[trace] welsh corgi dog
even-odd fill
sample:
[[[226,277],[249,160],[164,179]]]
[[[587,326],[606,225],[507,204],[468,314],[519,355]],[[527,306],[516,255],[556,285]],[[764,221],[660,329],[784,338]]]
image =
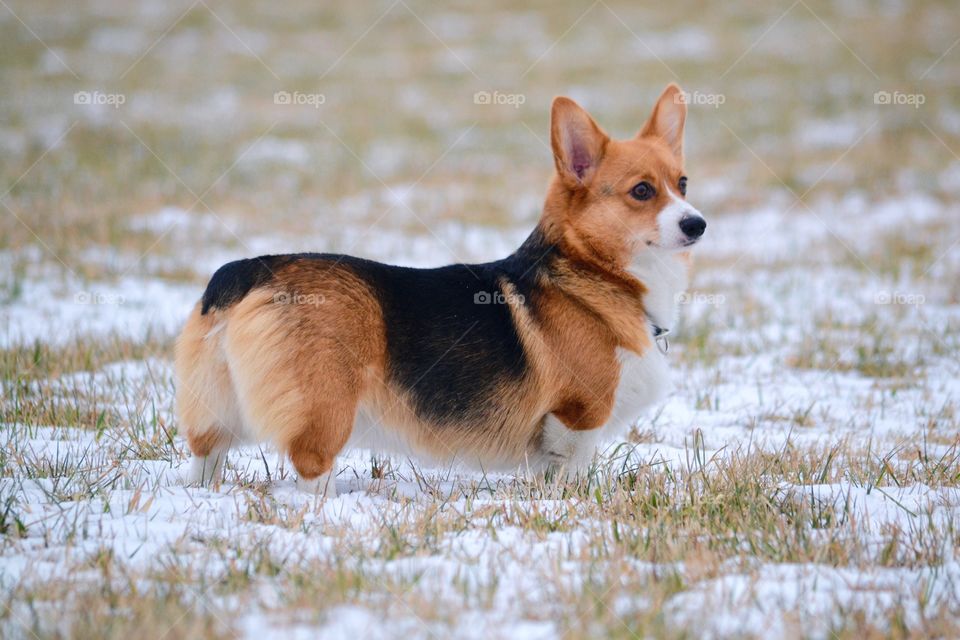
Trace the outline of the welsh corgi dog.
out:
[[[177,340],[175,358],[177,416],[193,455],[187,482],[207,485],[220,477],[225,456],[232,445],[270,440],[289,456],[302,489],[335,497],[336,458],[346,446],[391,450],[491,469],[579,469],[590,462],[599,439],[621,435],[669,386],[664,334],[674,323],[677,297],[686,287],[690,248],[704,235],[705,219],[687,200],[682,148],[686,108],[679,86],[667,86],[638,135],[626,140],[611,139],[582,107],[567,97],[557,97],[551,107],[551,143],[556,172],[549,185],[539,224],[514,254],[494,262],[421,269],[393,266],[347,255],[313,254],[272,255],[230,262],[215,272]]]

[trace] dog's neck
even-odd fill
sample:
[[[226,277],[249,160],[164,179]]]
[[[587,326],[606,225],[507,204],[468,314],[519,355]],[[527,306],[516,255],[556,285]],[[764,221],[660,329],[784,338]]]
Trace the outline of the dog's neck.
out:
[[[647,247],[635,256],[628,268],[629,273],[645,285],[644,305],[652,323],[666,329],[670,328],[676,323],[677,305],[681,295],[687,286],[688,274],[688,257],[684,253],[669,252]]]
[[[649,314],[645,306],[646,286],[627,269],[598,260],[554,235],[541,223],[513,256],[520,261],[518,267],[538,281],[541,286],[551,287],[591,311],[604,326],[613,333],[622,347],[640,353],[651,345]]]
[[[651,332],[651,324],[666,330],[675,324],[678,299],[687,286],[689,256],[684,253],[669,252],[649,247],[642,248],[629,264],[623,266],[601,259],[564,239],[558,231],[542,221],[515,254],[521,261],[521,268],[526,274],[560,289],[598,315],[618,336],[626,348],[641,349]]]

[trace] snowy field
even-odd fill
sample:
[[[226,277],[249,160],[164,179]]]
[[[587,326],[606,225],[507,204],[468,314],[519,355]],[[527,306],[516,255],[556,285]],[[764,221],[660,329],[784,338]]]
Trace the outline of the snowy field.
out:
[[[952,1],[727,3],[533,2],[372,2],[335,9],[304,2],[54,2],[0,1],[0,369],[0,637],[646,638],[651,637],[958,637],[960,629],[960,12]],[[342,458],[337,498],[325,502],[295,491],[292,469],[269,447],[241,449],[230,456],[223,484],[209,490],[181,486],[188,452],[173,413],[172,340],[213,269],[229,259],[272,252],[337,251],[414,266],[496,259],[511,252],[535,224],[551,169],[548,118],[551,97],[565,93],[582,102],[614,136],[633,135],[668,81],[678,81],[690,94],[687,140],[688,197],[709,218],[671,351],[675,388],[665,403],[639,418],[626,441],[607,443],[586,475],[570,482],[426,466],[415,460],[354,451]]]

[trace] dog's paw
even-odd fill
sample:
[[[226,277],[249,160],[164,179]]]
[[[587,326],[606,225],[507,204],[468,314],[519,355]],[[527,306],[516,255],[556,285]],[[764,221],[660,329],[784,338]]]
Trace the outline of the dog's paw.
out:
[[[570,453],[547,450],[542,453],[543,466],[547,470],[551,470],[556,471],[567,467],[570,463],[572,457]]]
[[[321,496],[332,499],[337,497],[336,481],[334,475],[330,472],[309,480],[298,477],[296,483],[297,489],[305,493],[313,495]]]
[[[184,485],[195,487],[207,487],[212,485],[215,481],[219,479],[222,471],[223,461],[223,456],[218,456],[216,459],[211,456],[197,456],[193,455],[186,469],[182,473],[182,480]]]

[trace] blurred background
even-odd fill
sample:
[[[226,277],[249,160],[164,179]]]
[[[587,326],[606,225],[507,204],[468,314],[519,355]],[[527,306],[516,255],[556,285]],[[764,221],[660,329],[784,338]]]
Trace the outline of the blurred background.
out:
[[[548,127],[550,100],[561,93],[579,100],[615,137],[634,135],[666,82],[679,82],[690,98],[687,140],[690,199],[722,230],[725,216],[766,209],[768,226],[736,229],[728,253],[762,256],[777,239],[779,223],[798,218],[827,229],[823,242],[838,250],[834,258],[878,270],[889,247],[857,250],[852,243],[872,222],[874,210],[908,197],[910,207],[954,204],[960,189],[960,15],[954,2],[834,1],[700,3],[681,1],[646,6],[629,2],[430,3],[404,0],[323,6],[307,2],[72,2],[3,0],[0,10],[0,194],[0,249],[5,265],[0,297],[6,304],[41,305],[22,297],[33,280],[55,291],[58,279],[70,280],[61,295],[74,295],[79,284],[142,277],[194,291],[227,258],[269,251],[344,251],[411,264],[492,259],[508,253],[535,222],[552,169]],[[940,221],[915,238],[898,229],[890,241],[924,251],[958,230]]]

